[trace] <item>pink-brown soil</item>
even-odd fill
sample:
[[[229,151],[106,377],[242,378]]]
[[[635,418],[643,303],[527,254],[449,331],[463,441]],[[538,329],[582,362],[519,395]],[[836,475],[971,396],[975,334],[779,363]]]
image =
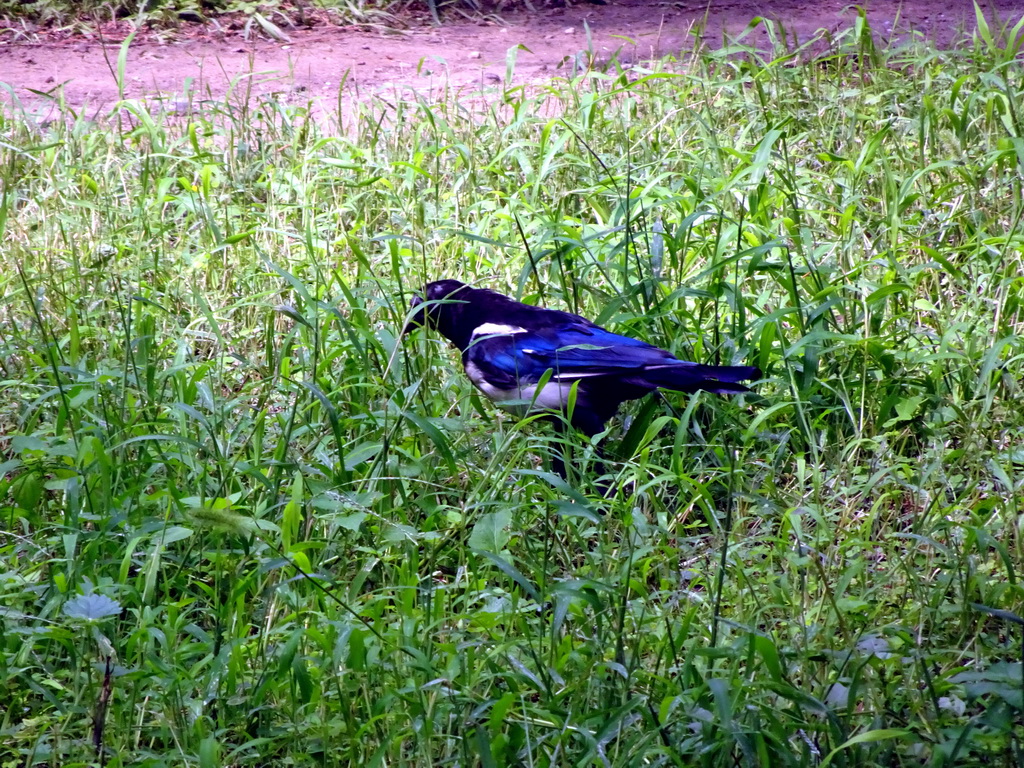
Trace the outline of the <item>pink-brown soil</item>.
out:
[[[298,99],[337,99],[339,81],[346,77],[346,97],[448,86],[466,88],[504,80],[506,52],[518,43],[516,82],[532,82],[572,72],[565,62],[590,47],[598,60],[615,55],[625,63],[691,49],[696,28],[711,45],[741,33],[758,15],[778,20],[790,40],[808,41],[820,28],[835,31],[855,21],[854,6],[840,0],[731,0],[709,3],[692,0],[613,0],[603,5],[590,3],[505,15],[501,23],[451,20],[439,27],[424,24],[389,33],[354,31],[324,24],[310,29],[283,29],[289,40],[246,40],[239,34],[220,34],[209,24],[164,43],[151,34],[133,42],[127,58],[125,97],[161,96],[180,99],[189,80],[193,94],[222,98],[231,88],[251,87],[256,93],[281,93]],[[118,99],[116,70],[119,42],[48,36],[29,42],[9,33],[0,42],[0,78],[24,104],[44,104],[38,93],[52,91],[63,84],[65,100],[73,106],[102,110]],[[946,46],[974,32],[975,16],[972,0],[909,0],[886,2],[863,2],[871,27],[883,41],[920,33]],[[989,25],[1015,24],[1024,14],[1024,0],[980,0]],[[746,39],[760,45],[766,40],[763,27]]]

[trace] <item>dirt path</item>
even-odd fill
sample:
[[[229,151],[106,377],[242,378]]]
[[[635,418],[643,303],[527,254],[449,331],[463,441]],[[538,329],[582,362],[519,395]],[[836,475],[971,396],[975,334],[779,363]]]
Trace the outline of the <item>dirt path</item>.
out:
[[[457,22],[438,28],[426,26],[391,35],[347,31],[326,26],[307,31],[288,31],[290,42],[194,39],[168,43],[133,43],[127,60],[125,90],[126,97],[156,96],[180,100],[190,78],[193,94],[220,98],[231,89],[250,86],[258,93],[277,92],[304,102],[308,98],[337,100],[339,82],[347,75],[347,94],[354,95],[444,86],[462,88],[504,80],[507,51],[520,43],[515,80],[523,83],[570,72],[563,62],[588,48],[587,27],[591,36],[591,49],[599,59],[617,54],[624,61],[680,52],[692,46],[692,29],[707,16],[704,37],[713,44],[742,31],[755,15],[780,19],[790,38],[807,39],[820,28],[838,29],[852,22],[856,14],[845,0],[731,0],[711,4],[694,0],[613,0],[607,5],[584,4],[506,17],[505,25]],[[43,100],[31,92],[50,92],[63,83],[67,103],[99,110],[110,106],[119,96],[115,75],[119,45],[67,40],[50,43],[0,42],[0,78],[21,101],[42,107]],[[897,39],[915,31],[946,44],[975,27],[972,0],[880,2],[864,2],[875,33]],[[980,0],[990,22],[997,18],[1014,23],[1024,15],[1024,0]],[[751,39],[763,42],[764,32],[759,29]]]

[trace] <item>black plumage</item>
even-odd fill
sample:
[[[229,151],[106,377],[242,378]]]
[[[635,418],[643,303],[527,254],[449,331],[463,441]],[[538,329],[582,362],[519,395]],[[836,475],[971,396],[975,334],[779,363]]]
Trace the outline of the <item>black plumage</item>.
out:
[[[750,390],[740,382],[760,377],[759,369],[752,366],[713,366],[681,360],[664,350],[633,338],[613,333],[575,314],[527,305],[490,290],[474,288],[454,279],[429,283],[411,303],[415,310],[406,330],[425,325],[434,328],[460,350],[467,376],[484,395],[501,406],[524,412],[528,410],[571,411],[568,418],[574,426],[590,436],[599,433],[624,401],[639,398],[657,389],[691,392],[742,393]],[[572,402],[573,384],[577,390]]]

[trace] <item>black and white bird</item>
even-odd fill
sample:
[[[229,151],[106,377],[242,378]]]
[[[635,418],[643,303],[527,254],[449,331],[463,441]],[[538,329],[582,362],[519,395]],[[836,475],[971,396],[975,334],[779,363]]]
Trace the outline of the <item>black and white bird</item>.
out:
[[[639,340],[611,332],[576,314],[523,304],[491,290],[475,288],[453,279],[429,282],[410,304],[415,309],[405,331],[424,326],[434,328],[460,350],[465,372],[476,388],[497,405],[523,412],[531,410],[567,413],[571,424],[589,436],[599,433],[624,401],[636,399],[658,389],[688,392],[742,393],[750,390],[740,382],[760,377],[760,370],[752,366],[724,366],[704,365],[678,359],[669,352]],[[575,385],[575,400],[570,394]]]

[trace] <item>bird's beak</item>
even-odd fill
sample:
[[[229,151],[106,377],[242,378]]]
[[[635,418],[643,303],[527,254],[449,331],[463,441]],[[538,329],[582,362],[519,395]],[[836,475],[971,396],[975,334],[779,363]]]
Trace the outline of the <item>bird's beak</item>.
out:
[[[426,324],[426,308],[422,306],[425,303],[423,298],[418,295],[414,295],[410,302],[410,309],[415,310],[409,317],[402,331],[403,336],[422,327]]]

